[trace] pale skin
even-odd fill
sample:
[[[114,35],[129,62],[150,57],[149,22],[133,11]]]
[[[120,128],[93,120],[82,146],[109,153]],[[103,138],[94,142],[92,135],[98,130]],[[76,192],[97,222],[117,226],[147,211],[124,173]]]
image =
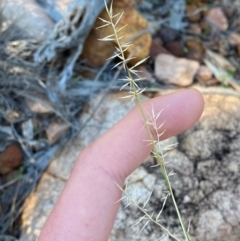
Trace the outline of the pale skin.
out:
[[[115,202],[121,198],[121,191],[116,185],[116,183],[122,186],[127,176],[131,174],[147,157],[151,151],[151,146],[147,145],[143,140],[149,139],[147,132],[143,126],[143,122],[138,107],[136,107],[127,115],[107,132],[80,153],[77,159],[70,177],[59,199],[40,234],[39,241],[104,241],[108,240],[116,217],[119,206],[119,202]],[[190,89],[155,98],[144,102],[143,106],[146,111],[150,113],[153,106],[156,113],[164,109],[158,120],[159,124],[165,121],[164,127],[165,131],[162,137],[162,140],[178,134],[186,130],[191,127],[197,122],[201,115],[204,107],[204,103],[202,95],[196,89]]]

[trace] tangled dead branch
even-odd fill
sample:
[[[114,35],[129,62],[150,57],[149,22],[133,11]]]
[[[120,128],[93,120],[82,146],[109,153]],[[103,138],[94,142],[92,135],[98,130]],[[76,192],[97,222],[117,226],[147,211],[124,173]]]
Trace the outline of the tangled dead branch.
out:
[[[6,182],[0,175],[0,235],[7,233],[12,228],[14,221],[20,216],[23,206],[23,201],[35,187],[37,182],[53,157],[58,154],[60,149],[69,139],[74,137],[87,123],[79,123],[79,114],[83,109],[85,103],[97,93],[108,88],[109,83],[112,78],[105,70],[100,73],[94,81],[72,76],[76,68],[81,68],[81,64],[76,64],[82,49],[84,41],[94,22],[101,8],[101,4],[97,7],[93,7],[93,1],[75,1],[67,17],[61,17],[61,20],[57,23],[52,35],[44,41],[27,38],[21,35],[16,34],[16,27],[14,23],[8,22],[2,17],[3,5],[0,6],[0,117],[1,124],[0,129],[0,151],[4,151],[6,147],[13,143],[17,144],[23,152],[24,158],[22,166],[19,170],[19,174],[13,180]],[[46,127],[53,121],[58,119],[69,124],[70,127],[68,133],[56,143],[52,144],[48,141],[45,131]],[[27,104],[28,100],[47,105],[52,112],[46,115],[42,115],[31,110]],[[30,120],[34,128],[32,129],[33,137],[27,137],[24,133],[23,125]],[[64,51],[69,51],[71,54],[65,55]],[[56,59],[61,59],[53,64]],[[100,77],[105,81],[99,81]],[[58,21],[57,17],[53,20]]]

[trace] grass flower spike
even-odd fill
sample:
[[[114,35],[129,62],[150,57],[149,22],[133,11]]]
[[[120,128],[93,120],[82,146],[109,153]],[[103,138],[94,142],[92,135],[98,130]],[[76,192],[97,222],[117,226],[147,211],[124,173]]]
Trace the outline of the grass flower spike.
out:
[[[126,83],[122,88],[129,86],[130,90],[126,98],[130,98],[130,101],[136,101],[141,113],[144,123],[144,125],[147,130],[149,137],[149,142],[153,148],[152,152],[157,161],[160,168],[166,184],[167,188],[167,194],[164,200],[163,205],[166,203],[168,197],[171,197],[178,217],[180,223],[182,228],[185,239],[185,241],[190,241],[190,238],[187,229],[186,229],[182,218],[175,199],[170,181],[170,176],[175,175],[174,171],[167,173],[164,160],[164,150],[160,150],[159,146],[160,138],[162,134],[160,130],[163,124],[157,126],[157,120],[162,112],[155,113],[153,107],[150,119],[147,118],[148,114],[144,110],[141,104],[140,98],[140,94],[145,90],[140,88],[137,83],[138,81],[142,80],[137,71],[136,67],[142,64],[147,58],[140,61],[132,67],[128,67],[128,61],[134,57],[125,58],[125,53],[132,44],[129,42],[121,44],[120,40],[124,37],[121,35],[121,31],[126,25],[118,29],[118,24],[122,17],[124,13],[118,13],[114,15],[113,7],[113,3],[112,1],[109,7],[108,7],[105,1],[106,10],[110,19],[105,19],[99,18],[103,21],[103,25],[97,28],[103,28],[107,26],[112,26],[113,33],[99,40],[102,41],[116,41],[116,50],[114,54],[111,59],[116,57],[121,60],[114,66],[114,68],[120,65],[122,65],[126,73],[125,79]],[[166,234],[175,240],[181,241],[175,237],[164,227],[160,223],[159,219],[163,209],[162,207],[161,211],[155,217],[154,214],[148,214],[148,213],[145,207],[149,199],[149,197],[143,207],[138,204],[131,196],[127,194],[126,190],[124,190],[119,186],[118,186],[123,192],[129,201],[128,200],[129,205],[132,204],[138,207],[144,216],[138,220],[137,224],[143,220],[147,220],[144,227],[150,222],[154,223],[161,227]]]

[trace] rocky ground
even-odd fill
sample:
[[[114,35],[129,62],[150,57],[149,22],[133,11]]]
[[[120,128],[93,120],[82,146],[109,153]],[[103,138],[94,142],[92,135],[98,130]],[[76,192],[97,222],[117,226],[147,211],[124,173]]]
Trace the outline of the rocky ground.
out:
[[[240,211],[239,201],[240,197],[239,157],[240,127],[239,115],[237,111],[240,107],[240,96],[231,91],[227,94],[223,88],[200,89],[205,97],[206,109],[197,125],[188,131],[178,136],[165,141],[164,145],[171,143],[179,143],[176,149],[170,152],[166,160],[170,162],[167,166],[168,170],[172,170],[178,174],[171,178],[174,191],[185,220],[191,223],[190,233],[193,240],[220,241],[230,240],[235,241],[239,240],[240,235],[239,231]],[[74,140],[65,147],[60,157],[53,161],[41,179],[35,192],[29,199],[22,216],[22,222],[23,232],[20,240],[29,241],[36,240],[46,219],[51,211],[67,180],[78,153],[98,136],[116,122],[130,110],[133,106],[125,106],[126,102],[118,98],[126,93],[122,93],[109,95],[90,123],[93,128],[87,128]],[[149,204],[149,212],[159,210],[162,204],[161,200],[164,196],[166,188],[159,169],[151,167],[157,162],[150,156],[129,178],[128,183],[129,194],[136,188],[135,200],[143,197],[142,202],[153,192]],[[110,240],[158,240],[163,234],[157,226],[150,224],[141,232],[140,231],[144,223],[131,228],[143,214],[135,206],[131,206],[126,209],[122,209],[127,204],[123,202],[120,209]],[[181,238],[181,230],[170,200],[165,207],[162,217],[162,223],[177,236]],[[94,107],[95,99],[90,105],[90,109]],[[101,130],[93,127],[103,125]],[[81,118],[87,118],[87,112]]]
[[[3,27],[6,19],[10,21],[11,12],[14,8],[9,2],[4,7],[1,34],[1,44],[0,74],[2,89],[1,93],[0,168],[0,197],[1,201],[0,240],[9,240],[14,236],[23,241],[36,240],[42,227],[58,198],[70,174],[73,165],[80,151],[119,120],[133,107],[118,97],[126,94],[117,92],[123,83],[118,79],[122,77],[121,69],[110,73],[110,69],[115,63],[105,61],[113,54],[115,41],[108,45],[96,40],[110,33],[110,29],[96,30],[101,21],[97,20],[84,38],[81,54],[73,63],[75,52],[79,50],[75,42],[74,31],[81,33],[81,27],[72,25],[68,21],[54,20],[53,16],[61,16],[65,10],[68,3],[56,1],[59,15],[47,15],[44,8],[31,1],[27,4],[18,0],[20,16],[30,9],[36,14],[30,15],[14,24],[14,33],[28,27],[19,41],[11,32],[12,26]],[[140,66],[141,76],[146,79],[140,83],[141,88],[148,87],[143,99],[165,94],[180,89],[191,87],[197,88],[203,93],[205,101],[205,110],[199,122],[191,129],[163,143],[178,143],[176,149],[170,152],[167,157],[169,171],[173,170],[177,174],[171,178],[174,192],[186,223],[190,223],[190,233],[193,241],[237,241],[240,237],[239,226],[240,220],[240,150],[240,69],[239,65],[240,53],[240,6],[238,1],[179,0],[171,1],[140,1],[123,0],[114,2],[114,12],[125,11],[120,26],[129,23],[123,34],[123,42],[132,38],[134,44],[126,54],[133,52],[136,57],[130,65],[149,55],[147,62]],[[149,211],[160,210],[166,188],[158,168],[150,167],[156,163],[151,155],[128,179],[128,191],[137,190],[135,199],[146,198],[153,191],[149,204]],[[148,224],[142,232],[143,222],[131,228],[141,216],[141,212],[134,205],[124,209],[126,204],[123,200],[110,240],[158,240],[164,233],[153,224]],[[162,223],[181,240],[181,230],[170,200],[169,199],[162,214]],[[70,42],[61,39],[67,28]],[[100,16],[106,18],[106,12],[99,10]],[[66,79],[66,73],[71,73],[71,79]],[[28,197],[30,190],[35,191]],[[38,65],[31,65],[35,60]],[[58,48],[56,43],[63,44]],[[53,79],[57,72],[58,78]],[[167,240],[165,235],[161,240]],[[71,70],[67,66],[74,66]]]

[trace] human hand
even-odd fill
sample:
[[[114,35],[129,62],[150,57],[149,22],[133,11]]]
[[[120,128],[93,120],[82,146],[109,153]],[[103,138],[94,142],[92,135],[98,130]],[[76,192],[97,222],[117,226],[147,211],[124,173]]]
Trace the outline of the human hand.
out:
[[[147,145],[143,140],[149,139],[147,132],[143,126],[141,115],[137,106],[118,123],[83,151],[79,156],[64,190],[46,223],[38,240],[41,241],[81,241],[103,241],[107,240],[111,232],[117,213],[119,204],[115,202],[121,198],[121,191],[115,184],[123,185],[125,178],[133,172],[147,157],[151,151],[151,146]],[[158,120],[159,124],[165,122],[164,127],[165,131],[162,137],[162,140],[178,134],[193,126],[200,116],[203,110],[203,99],[201,94],[193,89],[191,89],[156,98],[143,102],[143,108],[150,113],[153,105],[156,113],[164,109]]]

